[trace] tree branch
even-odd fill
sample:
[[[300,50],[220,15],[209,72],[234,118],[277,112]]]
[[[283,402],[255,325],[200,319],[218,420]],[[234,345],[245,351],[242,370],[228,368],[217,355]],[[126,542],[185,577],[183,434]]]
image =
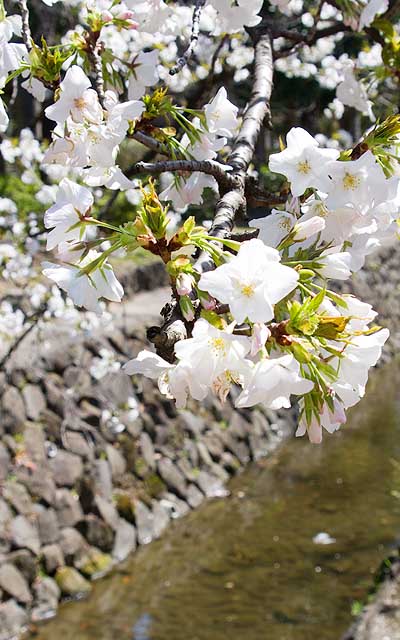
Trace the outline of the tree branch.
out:
[[[246,207],[246,172],[252,160],[260,131],[266,118],[270,119],[270,112],[269,103],[272,91],[273,81],[273,63],[271,39],[269,33],[260,29],[254,30],[255,48],[254,82],[251,96],[243,118],[239,133],[227,162],[233,169],[231,176],[237,181],[236,188],[228,190],[218,202],[212,226],[210,231],[210,235],[223,238],[229,234],[233,228],[235,216],[240,209]],[[203,252],[196,261],[195,269],[201,273],[212,269],[214,265],[209,255]]]
[[[192,30],[191,35],[190,42],[186,50],[182,56],[178,60],[176,65],[169,72],[171,76],[175,75],[181,71],[186,65],[189,60],[192,56],[196,47],[199,38],[200,24],[200,19],[203,7],[205,6],[206,0],[197,0],[193,11],[192,24]]]
[[[138,162],[129,169],[129,176],[141,174],[158,174],[166,172],[200,172],[214,177],[220,183],[224,185],[228,188],[236,185],[236,180],[232,177],[228,171],[230,167],[224,164],[211,160],[198,161],[196,160],[167,160],[156,162]]]
[[[29,20],[29,9],[27,4],[27,0],[18,0],[18,4],[20,8],[22,21],[22,37],[25,45],[29,52],[32,48],[32,38]]]

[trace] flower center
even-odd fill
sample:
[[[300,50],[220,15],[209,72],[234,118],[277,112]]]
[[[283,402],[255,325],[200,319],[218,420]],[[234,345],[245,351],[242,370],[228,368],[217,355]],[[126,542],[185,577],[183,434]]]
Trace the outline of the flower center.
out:
[[[292,222],[291,222],[290,218],[284,217],[280,220],[279,224],[280,228],[286,231],[290,231],[292,226]]]
[[[361,179],[356,175],[346,172],[343,178],[343,185],[344,189],[353,191],[357,189],[360,185],[361,183]]]
[[[74,99],[74,105],[76,109],[82,110],[86,107],[86,103],[84,99],[84,98],[81,97],[79,98]]]
[[[226,346],[225,342],[223,338],[212,338],[209,343],[212,349],[217,353],[219,353],[223,355],[226,355]]]
[[[301,173],[305,175],[309,174],[311,170],[311,167],[308,161],[306,160],[298,162],[297,168],[299,173]]]
[[[255,287],[251,284],[241,284],[241,287],[240,287],[242,295],[249,298],[253,296]]]

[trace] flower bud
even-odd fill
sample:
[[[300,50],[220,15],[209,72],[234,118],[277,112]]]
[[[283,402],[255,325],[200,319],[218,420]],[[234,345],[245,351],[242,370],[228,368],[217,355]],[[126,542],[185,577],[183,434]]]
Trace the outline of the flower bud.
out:
[[[186,321],[190,322],[194,321],[195,317],[195,312],[193,304],[191,300],[188,296],[183,296],[179,298],[179,303],[181,311],[183,316]]]
[[[264,324],[258,323],[254,323],[253,329],[250,355],[255,356],[259,351],[265,347],[265,343],[271,335],[269,328]]]
[[[194,278],[189,274],[185,273],[181,273],[177,276],[176,283],[176,290],[179,296],[188,296],[192,292],[194,284]]]
[[[215,310],[217,303],[215,299],[216,298],[211,297],[208,293],[204,291],[198,290],[198,297],[203,308],[207,311],[211,311]]]
[[[104,10],[101,14],[101,19],[103,23],[111,22],[114,18],[113,14],[109,11],[108,10]]]
[[[295,226],[293,230],[293,237],[295,241],[300,242],[305,240],[322,231],[325,227],[325,220],[319,216],[315,216],[307,220],[298,222]]]

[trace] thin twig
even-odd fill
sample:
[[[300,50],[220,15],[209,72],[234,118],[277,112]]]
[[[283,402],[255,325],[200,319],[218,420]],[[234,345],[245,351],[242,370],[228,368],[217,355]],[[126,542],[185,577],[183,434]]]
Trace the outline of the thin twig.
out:
[[[47,309],[47,303],[43,303],[36,312],[26,318],[26,322],[30,322],[31,323],[18,337],[9,349],[5,355],[1,358],[0,363],[0,370],[2,370],[5,365],[12,355],[16,350],[21,343],[38,324]]]
[[[32,38],[29,19],[29,9],[27,4],[27,0],[18,0],[18,4],[20,8],[22,21],[22,37],[25,45],[29,52],[32,48]]]
[[[205,6],[206,0],[197,0],[193,11],[192,24],[192,29],[191,33],[190,42],[186,50],[183,54],[178,60],[175,66],[169,72],[171,76],[175,75],[181,71],[186,65],[192,56],[195,50],[199,38],[200,26],[200,19],[203,7]]]

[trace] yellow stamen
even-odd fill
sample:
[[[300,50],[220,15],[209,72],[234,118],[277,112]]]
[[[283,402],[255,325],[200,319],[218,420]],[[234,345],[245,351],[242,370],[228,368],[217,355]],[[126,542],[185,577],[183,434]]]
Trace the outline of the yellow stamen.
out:
[[[306,175],[311,172],[311,167],[308,161],[306,160],[298,162],[297,168],[299,173]]]
[[[361,183],[361,179],[356,175],[346,172],[343,178],[343,185],[344,189],[353,191],[357,189],[360,185]]]
[[[241,285],[241,292],[244,296],[249,297],[249,298],[253,296],[254,292],[254,285],[248,284],[245,284]]]

